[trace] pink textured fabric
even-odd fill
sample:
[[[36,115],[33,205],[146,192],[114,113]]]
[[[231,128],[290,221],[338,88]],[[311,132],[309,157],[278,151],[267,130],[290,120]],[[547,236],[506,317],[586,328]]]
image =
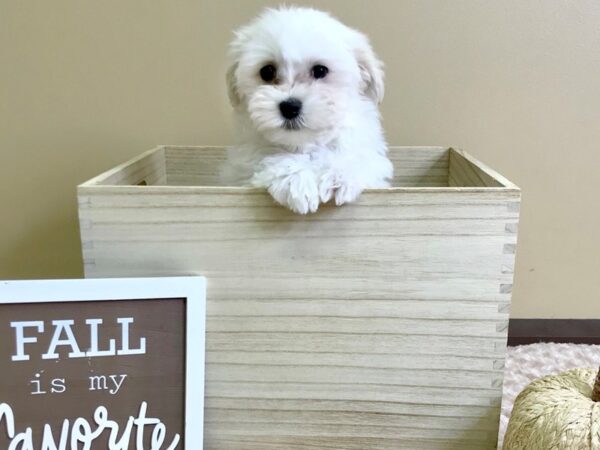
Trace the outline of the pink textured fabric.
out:
[[[499,444],[497,448],[501,449],[504,435],[515,398],[531,381],[542,376],[556,374],[574,368],[597,368],[600,364],[600,345],[566,344],[541,343],[508,348],[504,378],[502,409],[499,436]]]

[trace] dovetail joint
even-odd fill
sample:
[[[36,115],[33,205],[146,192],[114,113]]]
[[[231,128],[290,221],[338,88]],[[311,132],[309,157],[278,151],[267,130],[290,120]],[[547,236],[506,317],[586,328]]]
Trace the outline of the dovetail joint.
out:
[[[509,322],[507,321],[503,321],[496,324],[496,331],[498,332],[502,332],[507,331],[509,326]]]
[[[504,244],[503,251],[504,254],[515,254],[516,252],[516,244],[510,243],[506,243],[508,244]]]
[[[520,202],[508,202],[507,205],[507,210],[510,212],[519,212],[520,210]]]
[[[505,361],[503,360],[494,360],[493,363],[493,369],[501,370],[505,368]]]
[[[498,305],[498,312],[501,313],[509,314],[510,312],[510,303],[503,303]]]

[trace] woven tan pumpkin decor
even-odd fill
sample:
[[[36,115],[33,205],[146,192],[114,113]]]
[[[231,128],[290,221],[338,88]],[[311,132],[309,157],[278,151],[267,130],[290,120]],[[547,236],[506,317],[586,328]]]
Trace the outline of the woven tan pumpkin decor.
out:
[[[505,437],[503,450],[600,450],[600,373],[592,369],[573,369],[557,375],[544,377],[532,382],[519,394],[515,401]]]

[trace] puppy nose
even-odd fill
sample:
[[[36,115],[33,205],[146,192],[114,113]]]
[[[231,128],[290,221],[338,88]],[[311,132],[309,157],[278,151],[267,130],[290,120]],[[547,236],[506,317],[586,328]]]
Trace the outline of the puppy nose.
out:
[[[280,110],[283,117],[290,120],[296,118],[299,114],[301,110],[302,106],[302,102],[295,98],[290,98],[281,102],[279,105]]]

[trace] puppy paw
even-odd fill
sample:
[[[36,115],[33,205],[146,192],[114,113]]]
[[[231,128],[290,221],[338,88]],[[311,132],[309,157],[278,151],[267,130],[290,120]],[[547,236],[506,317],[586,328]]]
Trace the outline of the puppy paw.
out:
[[[336,190],[340,187],[340,183],[338,175],[332,171],[327,171],[321,175],[318,186],[319,196],[321,202],[325,203],[329,201],[334,197]]]
[[[338,206],[348,203],[354,202],[361,194],[363,189],[359,186],[351,183],[343,183],[335,190],[335,204]]]
[[[319,195],[317,183],[313,173],[308,171],[303,171],[274,179],[268,187],[268,191],[277,202],[298,214],[302,214],[313,213],[317,211],[319,204]]]
[[[362,192],[362,188],[357,184],[347,180],[338,173],[332,171],[328,171],[321,175],[319,182],[319,197],[321,202],[325,203],[329,201],[333,198],[338,206],[343,204],[352,202],[356,200]]]

